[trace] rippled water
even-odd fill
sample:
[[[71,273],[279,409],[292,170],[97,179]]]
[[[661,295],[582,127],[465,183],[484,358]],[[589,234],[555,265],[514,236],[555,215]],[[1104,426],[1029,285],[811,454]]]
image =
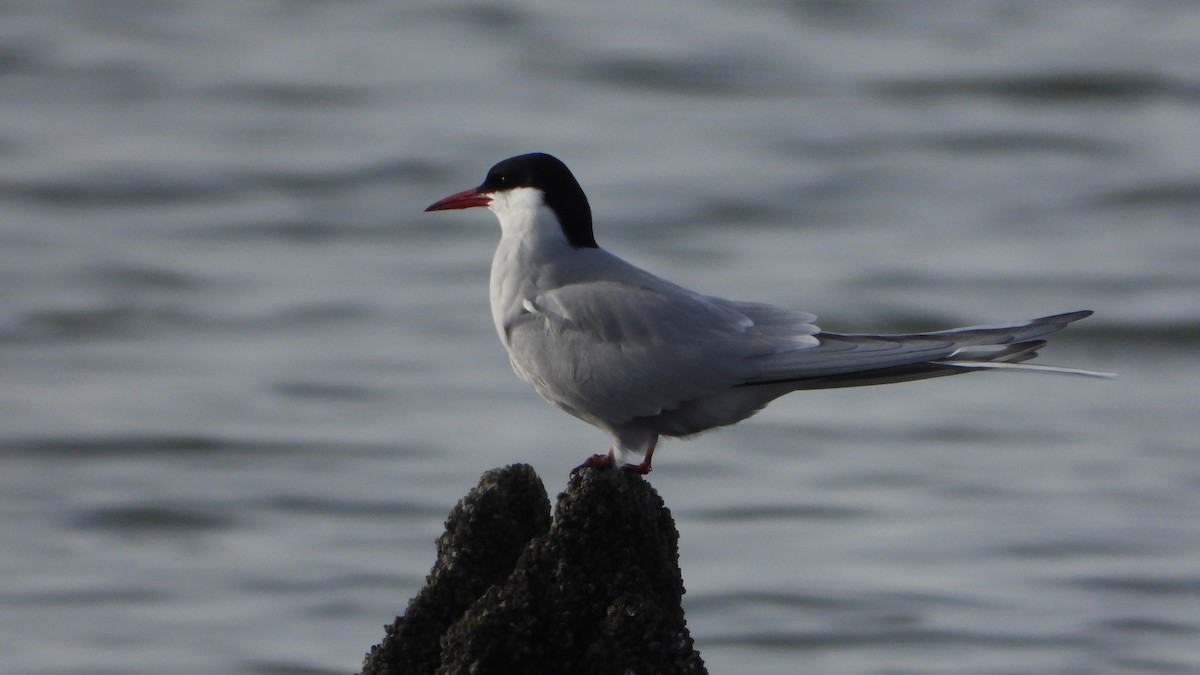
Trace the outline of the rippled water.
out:
[[[15,0],[0,3],[0,644],[5,673],[329,673],[350,671],[424,579],[445,514],[488,467],[530,461],[556,493],[573,465],[605,446],[600,434],[545,405],[511,374],[491,328],[484,285],[497,227],[488,213],[421,214],[428,202],[474,184],[497,159],[537,149],[563,157],[590,193],[601,244],[668,277],[709,292],[816,311],[830,330],[898,331],[994,321],[1086,307],[1098,314],[1056,338],[1043,360],[1122,373],[1117,382],[1002,375],[955,378],[895,387],[795,394],[738,428],[662,448],[651,480],[678,518],[690,629],[712,673],[1192,673],[1200,671],[1200,365],[1200,9],[1188,2],[862,4],[857,2],[453,3],[108,0],[95,2]]]

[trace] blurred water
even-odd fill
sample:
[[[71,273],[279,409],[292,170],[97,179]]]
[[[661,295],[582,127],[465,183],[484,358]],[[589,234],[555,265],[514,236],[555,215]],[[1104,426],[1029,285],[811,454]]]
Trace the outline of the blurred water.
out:
[[[651,479],[679,520],[690,627],[712,673],[1200,673],[1200,464],[1197,460],[1200,306],[1200,8],[1191,2],[939,2],[479,3],[286,0],[10,0],[0,3],[0,645],[6,673],[329,673],[350,671],[424,579],[445,514],[488,467],[530,461],[557,493],[572,466],[605,446],[600,434],[547,406],[512,375],[492,332],[484,285],[497,227],[488,213],[421,214],[433,199],[477,183],[489,165],[511,154],[544,149],[565,159],[589,191],[602,244],[695,289],[816,311],[831,331],[939,328],[1090,307],[1098,314],[1057,338],[1044,360],[1122,373],[1114,384],[1054,377],[974,376],[887,388],[795,394],[739,428],[663,447]]]

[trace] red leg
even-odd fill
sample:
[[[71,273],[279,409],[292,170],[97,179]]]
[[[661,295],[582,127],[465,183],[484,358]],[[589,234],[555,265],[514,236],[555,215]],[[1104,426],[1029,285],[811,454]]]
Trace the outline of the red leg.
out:
[[[657,436],[651,443],[647,451],[644,459],[642,463],[638,465],[625,464],[620,468],[625,471],[642,475],[646,475],[652,471],[651,462],[653,453],[657,444]]]

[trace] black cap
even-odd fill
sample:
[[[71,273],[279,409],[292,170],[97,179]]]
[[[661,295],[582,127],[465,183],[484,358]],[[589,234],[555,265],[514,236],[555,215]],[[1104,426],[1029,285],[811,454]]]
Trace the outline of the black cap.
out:
[[[555,157],[544,153],[530,153],[509,158],[498,163],[490,169],[485,180],[477,189],[480,193],[494,193],[521,187],[535,188],[542,192],[545,205],[555,213],[565,236],[574,248],[598,248],[593,232],[590,206],[584,192],[566,165]]]

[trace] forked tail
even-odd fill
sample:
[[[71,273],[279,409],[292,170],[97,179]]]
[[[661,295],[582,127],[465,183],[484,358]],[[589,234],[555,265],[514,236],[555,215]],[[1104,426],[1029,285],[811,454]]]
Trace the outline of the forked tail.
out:
[[[1114,374],[1059,366],[1027,364],[1047,342],[1041,337],[1060,330],[1073,322],[1091,315],[1091,311],[1079,311],[1039,318],[1019,323],[968,327],[935,332],[897,335],[874,335],[818,333],[819,346],[779,355],[767,364],[768,375],[755,383],[790,382],[798,389],[811,389],[858,386],[915,380],[979,370],[1013,370],[1065,374],[1113,379]]]

